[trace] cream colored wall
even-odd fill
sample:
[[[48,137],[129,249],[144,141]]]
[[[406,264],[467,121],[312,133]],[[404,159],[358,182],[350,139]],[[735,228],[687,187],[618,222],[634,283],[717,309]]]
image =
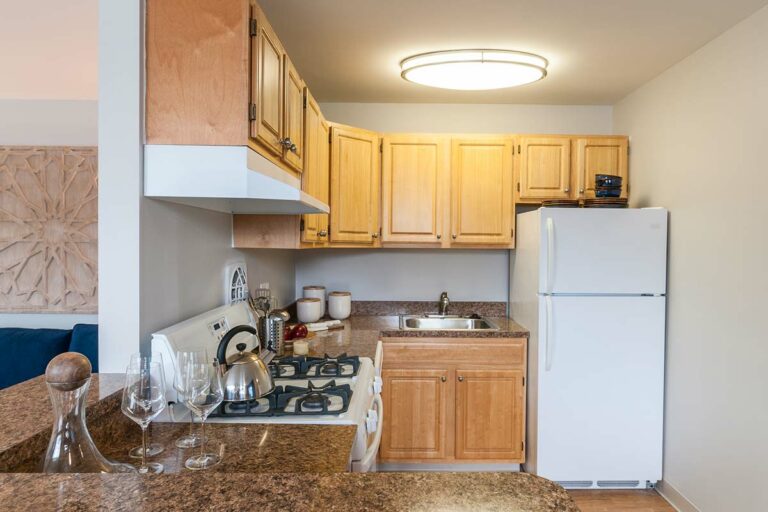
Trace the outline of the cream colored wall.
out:
[[[614,108],[614,130],[631,135],[631,174],[632,200],[635,206],[656,205],[670,208],[670,238],[664,484],[668,496],[682,495],[702,511],[768,511],[768,341],[764,314],[768,301],[768,227],[766,140],[768,129],[768,8],[764,8],[624,99]]]
[[[391,103],[324,103],[320,105],[326,118],[333,121],[378,131],[388,132],[481,133],[560,133],[564,134],[581,133],[595,134],[612,133],[612,108],[607,106],[529,105],[495,104],[441,104]]]

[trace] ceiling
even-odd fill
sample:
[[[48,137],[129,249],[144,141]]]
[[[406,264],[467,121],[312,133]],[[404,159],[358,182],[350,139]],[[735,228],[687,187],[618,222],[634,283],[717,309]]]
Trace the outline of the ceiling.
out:
[[[38,0],[32,1],[0,0],[0,89],[0,99],[41,99],[96,100],[98,93],[98,0]]]
[[[767,0],[313,0],[259,0],[281,41],[319,102],[521,103],[536,104],[612,104],[766,4]],[[550,60],[549,75],[542,81],[516,88],[493,91],[450,91],[426,87],[404,81],[399,77],[399,61],[413,54],[438,50],[482,47],[520,50],[539,54]]]

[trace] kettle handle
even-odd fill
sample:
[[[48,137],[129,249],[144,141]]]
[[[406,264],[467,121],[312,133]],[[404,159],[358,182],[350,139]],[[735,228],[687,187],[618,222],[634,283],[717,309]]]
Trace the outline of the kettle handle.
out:
[[[226,368],[227,364],[226,359],[226,350],[231,339],[236,335],[242,332],[248,332],[258,336],[257,332],[251,325],[243,324],[230,329],[222,338],[218,346],[217,353],[217,357],[221,366]]]

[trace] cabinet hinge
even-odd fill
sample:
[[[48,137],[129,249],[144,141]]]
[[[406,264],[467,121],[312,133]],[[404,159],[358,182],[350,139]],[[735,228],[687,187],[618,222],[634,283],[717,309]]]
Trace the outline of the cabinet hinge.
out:
[[[329,131],[328,142],[331,143],[332,141],[332,132]]]
[[[258,34],[257,27],[257,21],[254,17],[249,20],[249,33],[252,38]]]
[[[630,153],[631,148],[628,144],[627,149],[627,155],[631,154]]]
[[[514,228],[512,228],[511,231],[511,237],[514,238]],[[523,386],[524,384],[524,377],[523,379]]]
[[[306,94],[303,98],[303,108],[306,109],[307,107],[307,98]]]
[[[380,143],[379,148],[381,153],[383,153],[383,141],[380,141]]]
[[[521,451],[524,451],[525,450],[525,446],[523,441],[521,441]]]
[[[521,188],[520,186],[520,182],[517,182],[517,192],[520,192]]]
[[[257,118],[257,111],[256,104],[252,102],[249,106],[249,121],[255,121]]]
[[[525,386],[526,380],[526,379],[523,375],[522,380],[522,385]]]
[[[521,152],[521,147],[522,146],[518,145],[518,149],[517,150],[519,155]]]
[[[300,220],[300,224],[299,227],[300,231],[304,231],[305,229],[305,220],[303,218]]]

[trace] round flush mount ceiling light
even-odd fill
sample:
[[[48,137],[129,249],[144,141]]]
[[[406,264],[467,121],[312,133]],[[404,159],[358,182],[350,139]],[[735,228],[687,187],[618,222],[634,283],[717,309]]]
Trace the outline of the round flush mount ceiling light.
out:
[[[468,49],[431,52],[412,56],[405,59],[400,63],[402,79],[431,87],[460,90],[487,90],[513,87],[537,81],[546,77],[548,62],[544,57],[529,53],[509,50],[483,49]]]

